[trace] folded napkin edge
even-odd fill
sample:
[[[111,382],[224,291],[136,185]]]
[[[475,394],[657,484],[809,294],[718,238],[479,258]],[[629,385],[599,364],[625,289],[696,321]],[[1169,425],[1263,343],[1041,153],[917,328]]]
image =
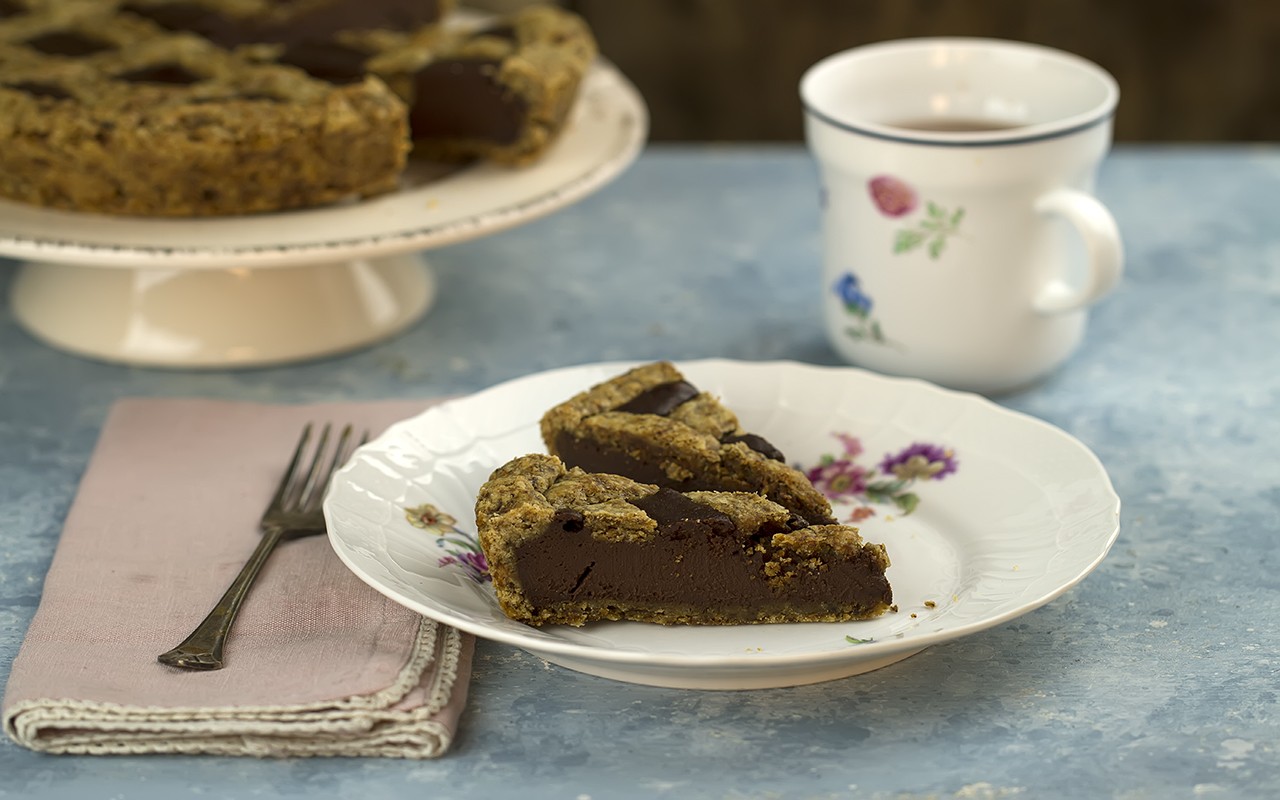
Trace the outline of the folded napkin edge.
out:
[[[21,746],[41,752],[71,754],[124,754],[167,753],[277,756],[298,755],[358,755],[427,758],[442,754],[452,742],[452,727],[435,719],[449,704],[461,672],[459,667],[474,640],[452,628],[423,617],[412,657],[394,685],[372,695],[344,698],[335,702],[273,707],[170,708],[131,706],[92,701],[46,698],[26,700],[5,709],[3,723],[6,734]],[[432,677],[428,703],[405,709],[393,708],[426,676]]]

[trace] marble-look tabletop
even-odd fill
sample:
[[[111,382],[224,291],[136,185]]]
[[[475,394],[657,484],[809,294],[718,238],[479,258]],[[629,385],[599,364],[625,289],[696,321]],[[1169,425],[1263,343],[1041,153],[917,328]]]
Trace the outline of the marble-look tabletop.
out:
[[[510,646],[480,641],[468,705],[452,750],[434,761],[181,757],[82,757],[39,755],[0,740],[0,797],[65,798],[279,797],[588,798],[1248,798],[1280,797],[1280,151],[1274,147],[1121,147],[1102,166],[1098,193],[1115,213],[1126,241],[1128,270],[1118,290],[1093,311],[1084,345],[1065,367],[1037,386],[996,400],[1070,431],[1101,457],[1123,502],[1121,537],[1104,562],[1078,586],[1035,612],[861,676],[801,687],[739,692],[662,689],[614,682],[555,667]],[[571,208],[513,230],[431,252],[441,291],[436,307],[409,332],[355,353],[288,367],[206,372],[140,369],[83,360],[34,342],[0,307],[0,683],[4,680],[34,612],[65,514],[109,406],[125,396],[200,396],[267,401],[427,397],[465,392],[547,368],[601,360],[704,357],[837,363],[821,332],[817,173],[801,146],[652,147],[617,181]],[[0,261],[0,289],[8,290],[14,265]]]

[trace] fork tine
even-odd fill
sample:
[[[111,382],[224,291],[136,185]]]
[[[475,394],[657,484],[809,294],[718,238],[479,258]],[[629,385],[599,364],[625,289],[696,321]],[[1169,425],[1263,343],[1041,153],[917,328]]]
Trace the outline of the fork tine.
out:
[[[297,469],[310,438],[312,431],[312,424],[308,422],[303,429],[296,448],[279,484],[270,502],[269,508],[282,507],[286,496],[288,494],[290,485],[295,482]]]
[[[347,457],[347,449],[353,430],[352,425],[347,424],[342,430],[326,468],[323,472],[323,480],[318,480],[313,484],[308,484],[307,491],[299,501],[299,506],[305,510],[312,509],[318,506],[324,497],[328,484],[328,479],[345,461]]]
[[[326,423],[322,430],[304,480],[298,485],[296,492],[291,492],[289,508],[302,508],[313,491],[319,479],[321,463],[326,452],[328,443],[331,433],[331,425]]]

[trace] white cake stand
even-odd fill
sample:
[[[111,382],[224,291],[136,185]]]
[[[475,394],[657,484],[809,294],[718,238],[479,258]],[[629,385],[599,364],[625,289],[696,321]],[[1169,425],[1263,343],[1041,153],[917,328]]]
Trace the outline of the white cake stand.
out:
[[[620,174],[640,153],[648,133],[647,108],[633,85],[610,64],[600,60],[587,75],[568,124],[554,148],[532,167],[513,169],[487,164],[452,169],[415,164],[399,192],[360,202],[286,213],[188,220],[120,217],[55,211],[0,200],[0,254],[22,261],[12,287],[11,302],[16,320],[33,335],[57,348],[96,359],[154,367],[219,368],[288,363],[346,351],[390,337],[422,318],[435,299],[434,277],[420,252],[475,238],[530,221],[578,201]]]

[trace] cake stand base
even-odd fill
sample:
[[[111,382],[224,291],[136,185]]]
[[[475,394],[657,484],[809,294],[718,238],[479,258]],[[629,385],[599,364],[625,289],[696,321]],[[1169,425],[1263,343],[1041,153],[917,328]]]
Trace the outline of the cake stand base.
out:
[[[254,268],[230,267],[219,269],[109,268],[33,262],[22,265],[12,286],[11,302],[16,320],[34,336],[54,346],[93,359],[143,366],[191,369],[265,366],[326,356],[362,347],[395,335],[423,317],[435,297],[434,275],[420,255],[410,254],[328,263]]]

